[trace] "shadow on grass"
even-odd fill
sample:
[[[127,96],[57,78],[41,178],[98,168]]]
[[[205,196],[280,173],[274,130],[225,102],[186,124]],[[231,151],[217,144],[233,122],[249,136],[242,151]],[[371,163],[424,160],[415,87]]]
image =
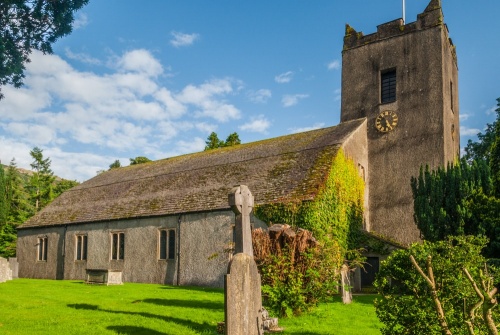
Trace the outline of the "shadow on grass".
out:
[[[161,289],[170,290],[185,290],[201,292],[220,293],[224,293],[224,289],[222,288],[209,288],[205,287],[189,286],[174,286],[166,285],[161,287]]]
[[[121,314],[135,316],[141,316],[147,318],[157,319],[165,322],[169,322],[173,323],[199,331],[214,329],[215,327],[206,322],[199,323],[184,319],[174,317],[158,315],[150,313],[144,312],[138,312],[120,311],[101,309],[98,305],[82,304],[68,304],[67,306],[71,308],[89,310],[109,313],[116,314]]]
[[[360,304],[363,304],[374,305],[374,300],[379,297],[381,297],[377,294],[353,294],[353,302]],[[341,301],[341,299],[338,300]]]
[[[220,309],[218,310],[224,309],[224,303],[222,302],[201,301],[197,300],[190,300],[168,299],[143,299],[142,302],[149,303],[162,306],[170,306],[190,308],[214,309]]]
[[[132,326],[110,326],[106,328],[108,329],[115,332],[119,334],[131,334],[157,335],[164,335],[168,333],[159,332],[148,328]]]

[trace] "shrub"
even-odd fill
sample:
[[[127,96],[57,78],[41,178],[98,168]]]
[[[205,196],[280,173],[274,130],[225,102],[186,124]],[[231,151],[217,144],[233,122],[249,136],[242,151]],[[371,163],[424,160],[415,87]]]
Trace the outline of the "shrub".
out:
[[[478,284],[480,279],[493,282],[494,274],[494,269],[483,272],[486,260],[481,254],[481,249],[485,247],[487,239],[483,237],[464,236],[460,237],[450,237],[446,240],[433,243],[425,241],[420,244],[414,244],[409,249],[395,251],[382,265],[376,280],[375,285],[381,297],[375,301],[376,314],[384,325],[381,331],[383,335],[441,334],[442,330],[440,326],[432,291],[427,282],[411,262],[410,257],[412,255],[420,267],[427,273],[426,261],[431,255],[431,264],[436,286],[436,296],[443,308],[446,322],[452,334],[470,334],[465,321],[471,321],[476,335],[483,334],[488,334],[483,317],[480,313],[476,313],[474,320],[470,320],[468,316],[471,309],[479,300],[463,269],[467,269]]]

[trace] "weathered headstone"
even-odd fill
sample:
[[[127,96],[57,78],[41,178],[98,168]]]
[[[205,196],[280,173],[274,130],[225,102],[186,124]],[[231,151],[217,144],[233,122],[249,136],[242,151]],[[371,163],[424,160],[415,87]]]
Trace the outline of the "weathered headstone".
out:
[[[341,286],[342,300],[344,304],[350,304],[352,301],[352,292],[350,282],[350,271],[349,267],[345,264],[341,266]]]
[[[250,225],[250,214],[253,208],[253,198],[247,186],[241,185],[234,188],[229,195],[229,204],[236,215],[235,238],[235,249],[236,253],[229,264],[228,268],[228,272],[225,277],[225,335],[258,335],[263,334],[261,288],[261,279],[255,262],[253,257],[252,240]]]
[[[244,185],[239,185],[241,186],[234,187],[228,197],[230,205],[236,216],[235,221],[235,254],[240,253],[244,253],[253,257],[252,238],[250,220],[250,213],[253,211],[254,199],[248,187]]]
[[[11,270],[8,262],[7,259],[0,257],[0,283],[4,282],[8,280],[12,280],[12,270]]]
[[[9,258],[9,262],[10,268],[12,271],[12,279],[16,279],[18,278],[18,274],[19,264],[17,261],[17,258]]]

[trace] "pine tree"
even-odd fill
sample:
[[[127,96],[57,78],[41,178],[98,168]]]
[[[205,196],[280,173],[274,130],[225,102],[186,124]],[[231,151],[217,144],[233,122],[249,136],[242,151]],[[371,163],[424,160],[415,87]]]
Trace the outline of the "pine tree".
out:
[[[217,134],[214,132],[212,132],[208,137],[206,141],[205,140],[206,145],[204,151],[205,149],[205,151],[219,148],[223,146],[224,146],[224,142],[219,139]]]
[[[6,182],[7,196],[9,207],[8,222],[15,224],[20,224],[27,220],[31,216],[33,215],[34,209],[30,202],[29,194],[25,187],[26,181],[18,170],[15,159],[12,159],[6,173]]]
[[[9,208],[8,203],[6,187],[6,180],[4,170],[4,168],[2,164],[0,164],[0,227],[6,224],[7,223],[8,211]]]
[[[44,207],[54,199],[53,186],[55,179],[53,172],[50,168],[51,162],[50,158],[44,158],[42,149],[36,147],[29,152],[34,161],[30,164],[34,172],[30,179],[30,195],[36,212],[40,211]]]
[[[497,98],[497,104],[498,108],[496,109],[497,117],[496,122],[495,120],[494,137],[493,142],[491,146],[491,153],[489,163],[490,161],[490,167],[494,185],[495,195],[498,198],[500,198],[500,98]]]
[[[235,132],[233,133],[231,133],[226,139],[224,146],[232,146],[241,144],[241,141],[238,134]]]

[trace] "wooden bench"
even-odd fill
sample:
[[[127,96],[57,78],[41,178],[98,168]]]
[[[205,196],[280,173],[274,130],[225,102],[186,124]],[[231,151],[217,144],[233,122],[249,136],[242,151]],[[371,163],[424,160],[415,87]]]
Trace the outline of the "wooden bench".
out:
[[[85,283],[90,284],[114,285],[119,285],[123,284],[122,279],[122,270],[98,269],[86,269],[86,279]]]

